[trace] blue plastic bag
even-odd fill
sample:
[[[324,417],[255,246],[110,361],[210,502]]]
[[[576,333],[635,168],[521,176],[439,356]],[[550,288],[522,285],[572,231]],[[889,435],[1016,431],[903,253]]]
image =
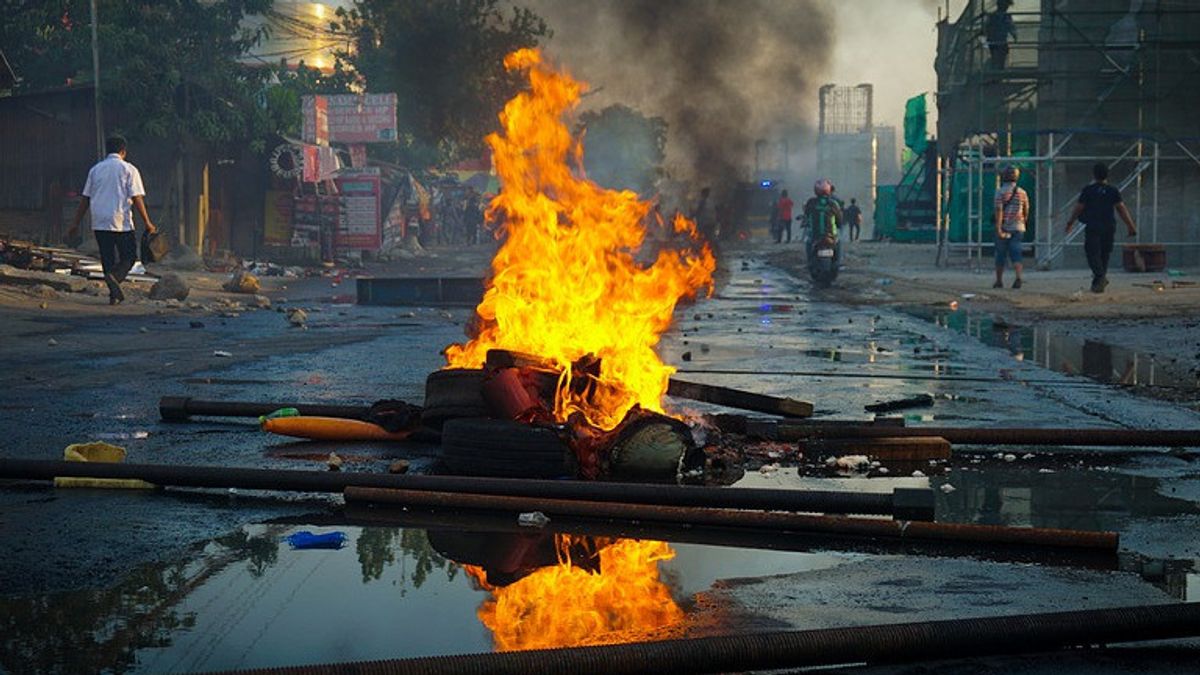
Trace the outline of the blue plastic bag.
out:
[[[307,531],[298,531],[284,538],[293,549],[340,549],[345,545],[347,537],[343,532],[339,531],[317,534]]]

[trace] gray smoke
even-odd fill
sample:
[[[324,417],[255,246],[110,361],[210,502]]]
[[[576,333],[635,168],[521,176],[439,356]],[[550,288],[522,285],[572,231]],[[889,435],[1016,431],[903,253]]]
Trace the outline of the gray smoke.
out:
[[[812,134],[811,123],[816,117],[817,91],[827,73],[833,38],[833,19],[826,3],[814,0],[603,0],[596,2],[570,2],[563,0],[515,0],[542,15],[555,33],[546,51],[576,76],[590,83],[595,91],[586,101],[590,108],[619,102],[668,121],[667,166],[675,178],[718,184],[746,177],[754,162],[755,142],[760,139],[776,143],[787,137],[793,149]]]

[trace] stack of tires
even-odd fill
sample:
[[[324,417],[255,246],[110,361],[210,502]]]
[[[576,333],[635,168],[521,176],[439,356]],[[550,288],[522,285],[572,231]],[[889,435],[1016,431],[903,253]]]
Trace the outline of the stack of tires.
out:
[[[425,405],[421,417],[429,427],[442,429],[442,463],[449,472],[460,475],[532,478],[572,477],[576,474],[573,454],[554,430],[532,426],[509,420],[493,419],[489,407],[481,394],[484,377],[482,369],[447,369],[432,373],[427,377]]]

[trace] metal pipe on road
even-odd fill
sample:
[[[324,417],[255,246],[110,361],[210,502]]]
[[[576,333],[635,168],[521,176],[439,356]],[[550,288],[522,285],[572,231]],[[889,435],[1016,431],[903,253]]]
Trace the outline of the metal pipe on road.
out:
[[[327,673],[451,675],[525,675],[536,672],[581,675],[635,675],[646,672],[711,673],[792,669],[816,666],[916,663],[920,661],[1035,653],[1068,648],[1200,636],[1200,602],[1104,609],[920,622],[768,633],[746,634],[596,646],[440,656],[349,663],[267,668],[235,672],[280,675],[323,675]]]
[[[1053,549],[956,541],[920,541],[911,539],[869,538],[808,532],[781,533],[775,530],[740,527],[707,527],[684,523],[611,520],[557,515],[542,528],[542,532],[613,538],[628,538],[744,549],[805,552],[849,552],[873,555],[905,555],[938,558],[968,558],[996,562],[1034,564],[1043,567],[1063,567],[1108,570],[1119,570],[1120,561],[1114,552],[1088,549]],[[416,529],[519,534],[527,537],[530,528],[520,525],[512,513],[459,510],[441,510],[394,507],[373,503],[348,502],[340,515],[331,515],[315,520],[311,514],[293,519],[278,519],[274,521],[301,525],[329,527],[375,525]]]
[[[344,418],[349,419],[364,419],[371,407],[366,405],[339,405],[281,402],[208,401],[183,397],[168,396],[160,398],[159,407],[161,420],[175,422],[188,420],[192,416],[260,417],[271,413],[282,408],[296,408],[302,415]]]
[[[945,427],[879,427],[871,425],[817,428],[780,422],[775,428],[776,439],[786,441],[926,436],[942,437],[956,445],[1047,445],[1080,446],[1178,447],[1200,447],[1200,430],[1164,429],[1091,428],[1085,429],[1059,428],[967,428]]]
[[[348,503],[376,503],[397,506],[442,509],[471,509],[520,513],[539,511],[550,517],[565,516],[661,522],[708,527],[750,528],[847,536],[872,537],[926,541],[975,542],[992,544],[1115,551],[1120,543],[1115,532],[1078,531],[1043,528],[1027,528],[811,515],[806,514],[654,505],[634,503],[609,503],[529,497],[518,497],[355,487],[349,487],[343,492]]]
[[[34,460],[0,459],[0,479],[52,480],[56,477],[139,479],[162,486],[314,492],[341,492],[350,487],[363,487],[498,496],[629,503],[668,506],[872,515],[893,515],[907,519],[933,518],[933,491],[925,489],[896,489],[891,495],[836,491],[730,488],[649,484],[447,476],[403,475],[313,471],[273,470],[206,466],[94,463]]]

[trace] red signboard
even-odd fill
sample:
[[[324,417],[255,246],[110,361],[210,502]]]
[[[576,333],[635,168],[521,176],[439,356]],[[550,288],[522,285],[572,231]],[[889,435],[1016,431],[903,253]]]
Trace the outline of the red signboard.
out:
[[[302,140],[306,143],[324,146],[329,144],[328,107],[328,101],[326,95],[302,96],[302,107],[303,121]]]

